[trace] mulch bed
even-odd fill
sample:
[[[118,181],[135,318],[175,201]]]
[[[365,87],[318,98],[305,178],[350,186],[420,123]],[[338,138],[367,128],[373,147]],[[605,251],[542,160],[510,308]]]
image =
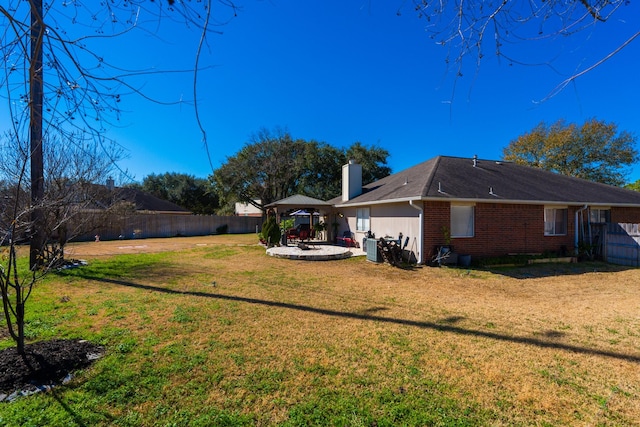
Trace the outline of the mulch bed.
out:
[[[26,394],[61,384],[74,371],[88,367],[105,352],[102,347],[84,340],[71,340],[55,339],[57,340],[42,341],[25,345],[26,361],[17,351],[15,347],[8,348],[0,351],[0,401],[11,400],[18,393]]]

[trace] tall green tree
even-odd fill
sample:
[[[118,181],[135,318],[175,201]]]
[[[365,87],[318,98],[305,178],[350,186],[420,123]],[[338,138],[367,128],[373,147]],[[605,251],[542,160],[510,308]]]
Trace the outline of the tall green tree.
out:
[[[638,152],[635,147],[637,136],[625,131],[619,131],[616,124],[589,118],[582,126],[559,120],[551,125],[541,122],[533,130],[522,135],[512,141],[503,151],[504,160],[541,168],[567,175],[612,185],[620,186],[627,182],[625,178],[628,174],[628,167],[638,161]]]
[[[352,159],[363,166],[363,184],[367,184],[391,174],[391,168],[387,165],[388,151],[378,146],[372,146],[368,147],[359,142],[354,143],[346,149],[337,148],[323,142],[310,141],[306,145],[306,154],[305,168],[301,172],[300,180],[296,192],[322,200],[327,200],[337,196],[341,193],[342,171],[342,166]]]
[[[220,197],[226,204],[232,204],[237,201],[249,203],[263,210],[265,205],[294,194],[299,182],[300,172],[303,168],[305,156],[305,143],[301,140],[294,140],[288,132],[278,128],[273,132],[266,129],[262,129],[251,137],[251,141],[244,146],[236,155],[228,157],[226,163],[214,171],[210,178]]]
[[[623,187],[625,188],[636,191],[640,191],[640,179],[634,182],[630,183],[628,183]]]
[[[151,174],[145,177],[141,185],[132,185],[143,191],[162,199],[170,201],[196,214],[202,214],[209,215],[214,214],[219,207],[218,198],[207,179],[197,178],[192,175],[172,172],[168,172],[163,174]]]
[[[321,200],[328,200],[336,196],[341,190],[341,168],[345,161],[344,150],[332,146],[324,142],[311,141],[306,144],[304,169],[300,171],[300,177],[296,192]]]
[[[363,186],[383,177],[387,176],[391,173],[391,169],[387,164],[387,160],[389,153],[387,150],[377,146],[366,147],[360,142],[355,142],[346,150],[345,157],[345,161],[352,160],[362,165],[362,175]]]
[[[363,165],[363,185],[388,175],[391,171],[387,164],[388,151],[376,146],[366,147],[358,141],[346,149],[337,148],[322,142],[293,139],[288,132],[278,129],[274,132],[263,129],[252,137],[251,142],[247,143],[236,155],[227,158],[226,163],[216,170],[210,178],[220,197],[221,204],[229,205],[237,201],[246,202],[264,210],[265,205],[298,193],[323,200],[327,200],[340,194],[342,173],[341,168],[350,158]]]

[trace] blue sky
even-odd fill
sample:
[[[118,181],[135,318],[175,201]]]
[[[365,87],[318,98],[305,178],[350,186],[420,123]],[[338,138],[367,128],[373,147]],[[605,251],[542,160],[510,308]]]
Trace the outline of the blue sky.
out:
[[[273,0],[242,2],[236,18],[218,29],[223,33],[210,37],[200,65],[211,66],[198,75],[198,93],[201,119],[206,131],[214,168],[236,153],[260,128],[287,128],[294,138],[323,141],[335,146],[348,146],[356,141],[388,149],[391,169],[396,172],[437,155],[462,156],[499,159],[505,145],[543,120],[550,123],[562,118],[579,124],[591,117],[619,124],[619,128],[640,136],[638,66],[640,39],[551,99],[539,102],[575,70],[595,62],[640,29],[640,6],[636,1],[618,11],[612,21],[577,35],[538,43],[518,43],[503,48],[524,63],[551,62],[550,66],[514,65],[496,58],[489,43],[485,49],[486,54],[477,70],[474,56],[468,59],[461,78],[445,64],[447,49],[436,44],[426,33],[427,20],[416,17],[410,2],[399,0],[311,1]],[[173,106],[157,105],[135,96],[123,97],[120,125],[110,129],[108,135],[129,150],[129,158],[121,163],[137,181],[152,173],[179,172],[206,178],[211,172],[192,106],[192,74],[156,74],[136,82],[149,96],[166,101],[185,101]],[[106,57],[126,68],[192,69],[199,33],[164,21],[154,36],[140,32],[105,42]],[[213,11],[217,19],[224,20],[230,12],[217,4]],[[640,165],[635,166],[628,180],[640,179]]]

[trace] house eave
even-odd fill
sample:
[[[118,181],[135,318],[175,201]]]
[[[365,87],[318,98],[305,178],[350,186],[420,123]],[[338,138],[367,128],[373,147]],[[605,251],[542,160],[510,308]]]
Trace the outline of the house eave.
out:
[[[452,197],[448,198],[436,197],[424,197],[420,200],[427,201],[449,201],[471,203],[469,202],[478,203],[514,204],[531,205],[547,205],[582,206],[587,205],[593,207],[640,207],[640,204],[634,203],[616,203],[604,201],[600,202],[587,201],[545,200],[510,199],[505,199],[497,197],[493,198],[460,198]]]
[[[583,201],[540,200],[513,199],[489,198],[468,198],[446,197],[431,197],[409,197],[389,199],[377,201],[347,202],[333,205],[336,208],[345,208],[389,204],[408,203],[406,202],[424,201],[472,203],[520,204],[525,205],[568,206],[582,206],[587,205],[591,207],[619,207],[640,208],[640,204],[630,203],[597,202]]]
[[[333,205],[336,208],[342,208],[355,207],[377,205],[385,204],[389,204],[406,203],[412,201],[419,201],[422,199],[419,197],[407,197],[403,198],[388,199],[377,201],[350,202],[342,203]]]

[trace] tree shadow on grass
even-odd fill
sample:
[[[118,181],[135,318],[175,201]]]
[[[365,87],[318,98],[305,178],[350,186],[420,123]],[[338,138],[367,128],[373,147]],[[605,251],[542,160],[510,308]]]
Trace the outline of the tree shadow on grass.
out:
[[[512,336],[503,334],[460,327],[454,325],[459,319],[450,319],[441,323],[419,321],[374,315],[369,313],[381,311],[378,307],[370,312],[346,312],[275,301],[205,292],[174,290],[151,285],[147,285],[119,280],[81,275],[85,279],[151,291],[177,295],[185,295],[253,304],[286,309],[335,317],[340,317],[350,319],[371,321],[402,325],[468,336],[472,336],[539,347],[569,351],[581,354],[593,355],[633,362],[640,362],[640,355],[627,354],[579,346],[527,337]]]
[[[500,267],[487,267],[479,270],[489,271],[494,274],[501,275],[517,279],[531,279],[551,277],[578,275],[592,273],[604,273],[624,271],[637,268],[633,267],[609,264],[604,262],[580,262],[578,263],[555,263]]]

